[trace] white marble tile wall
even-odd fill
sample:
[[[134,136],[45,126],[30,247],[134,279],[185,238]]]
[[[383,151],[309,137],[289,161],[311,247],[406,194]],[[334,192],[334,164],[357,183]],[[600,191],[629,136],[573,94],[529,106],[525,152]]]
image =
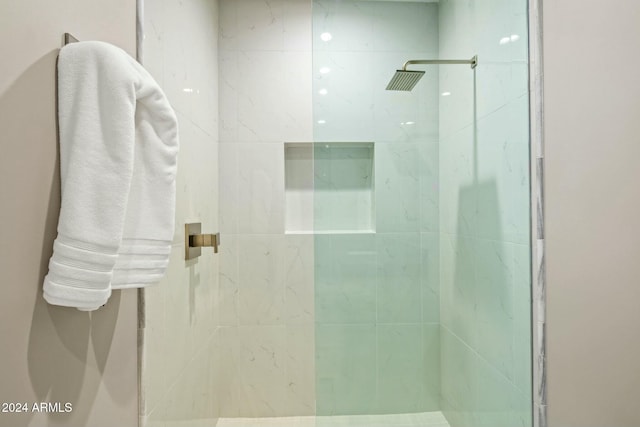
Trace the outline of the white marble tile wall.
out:
[[[220,352],[218,366],[219,370],[217,388],[224,391],[220,396],[220,412],[229,417],[250,416],[272,416],[313,414],[315,410],[315,394],[313,274],[313,236],[309,235],[242,235],[230,236],[231,243],[221,261],[220,276],[220,291],[226,307],[221,308]]]
[[[219,154],[220,222],[223,243],[220,256],[220,284],[218,299],[221,329],[216,388],[225,391],[219,396],[220,416],[239,417],[310,415],[315,412],[313,266],[313,237],[309,235],[285,235],[285,142],[309,143],[313,140],[311,106],[311,2],[307,0],[220,0],[219,64],[220,108],[220,150]]]
[[[532,250],[531,257],[533,285],[533,313],[532,318],[533,328],[533,377],[534,427],[547,427],[547,394],[546,347],[546,289],[545,266],[544,199],[543,195],[544,175],[544,121],[543,117],[544,105],[542,50],[543,32],[542,25],[542,0],[534,0],[529,3],[529,36],[530,86],[531,166],[531,178],[533,182],[531,194],[532,214]]]
[[[218,141],[218,0],[196,0],[185,2],[177,0],[145,0],[144,65],[163,88],[177,113],[179,122],[180,153],[178,163],[176,219],[176,231],[167,275],[158,286],[145,289],[144,327],[142,331],[141,398],[140,425],[162,427],[215,425],[218,413],[212,353],[217,346],[217,330],[220,314],[216,307],[219,297],[218,286],[220,257],[205,249],[201,257],[194,261],[184,262],[184,223],[202,221],[204,233],[218,231],[218,174],[215,166],[219,164]]]

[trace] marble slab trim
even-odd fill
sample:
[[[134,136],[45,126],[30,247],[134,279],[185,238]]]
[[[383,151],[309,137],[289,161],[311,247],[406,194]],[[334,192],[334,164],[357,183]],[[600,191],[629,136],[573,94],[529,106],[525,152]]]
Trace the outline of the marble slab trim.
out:
[[[542,15],[543,0],[529,0],[529,35],[530,125],[531,178],[532,252],[532,288],[533,380],[534,427],[547,427],[546,370],[546,350],[545,346],[546,316],[545,270],[544,211],[544,120],[543,109],[544,103],[543,94],[543,38]]]

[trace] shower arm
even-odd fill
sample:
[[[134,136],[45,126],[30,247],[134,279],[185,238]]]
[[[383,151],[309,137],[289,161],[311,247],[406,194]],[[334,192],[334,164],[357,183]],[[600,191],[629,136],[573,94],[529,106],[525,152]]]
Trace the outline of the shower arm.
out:
[[[407,71],[407,66],[414,64],[470,64],[472,69],[475,69],[478,63],[477,55],[468,60],[410,60],[405,62],[403,66],[403,71]]]

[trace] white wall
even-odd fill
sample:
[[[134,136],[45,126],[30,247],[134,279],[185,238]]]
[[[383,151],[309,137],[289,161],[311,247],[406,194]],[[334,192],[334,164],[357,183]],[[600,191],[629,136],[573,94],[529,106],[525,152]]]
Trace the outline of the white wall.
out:
[[[219,254],[214,254],[212,248],[203,248],[201,258],[184,261],[184,223],[201,221],[203,234],[219,232],[218,210],[218,1],[202,0],[184,2],[177,0],[145,0],[145,20],[144,65],[164,89],[178,116],[180,145],[177,180],[176,229],[170,261],[165,278],[159,285],[145,290],[145,326],[143,338],[141,426],[193,426],[214,425],[217,417],[214,377],[214,352],[217,347],[217,294]]]
[[[56,139],[55,76],[56,59],[64,32],[70,32],[81,40],[101,40],[115,44],[135,57],[135,2],[124,0],[93,0],[80,2],[64,0],[58,2],[40,1],[18,2],[0,1],[0,58],[0,142],[3,152],[0,158],[0,274],[3,295],[0,299],[0,402],[70,402],[74,412],[64,414],[27,412],[19,413],[0,412],[0,426],[132,427],[137,425],[136,290],[116,291],[106,306],[90,314],[71,308],[48,305],[42,297],[43,278],[47,271],[57,227],[60,199],[58,144]]]
[[[640,2],[617,0],[606,2],[565,0],[544,2],[545,162],[545,198],[547,291],[548,418],[550,427],[576,427],[605,426],[628,427],[640,425],[640,366],[640,309],[639,263],[640,255],[640,201],[638,160],[640,156],[640,84],[638,77],[640,42]]]

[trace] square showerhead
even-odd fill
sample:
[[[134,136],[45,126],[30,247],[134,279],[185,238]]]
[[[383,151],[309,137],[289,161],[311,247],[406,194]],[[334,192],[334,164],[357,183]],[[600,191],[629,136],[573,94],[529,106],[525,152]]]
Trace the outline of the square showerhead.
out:
[[[417,83],[425,73],[424,71],[417,71],[397,70],[389,83],[386,88],[386,90],[403,91],[411,91]]]

